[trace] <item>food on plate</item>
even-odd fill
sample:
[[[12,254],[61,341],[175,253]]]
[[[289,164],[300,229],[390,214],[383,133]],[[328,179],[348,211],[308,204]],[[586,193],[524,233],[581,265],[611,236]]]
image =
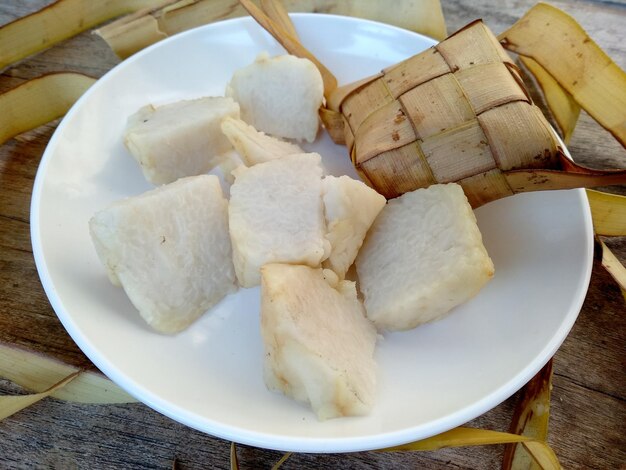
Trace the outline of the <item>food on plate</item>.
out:
[[[96,213],[89,223],[92,239],[98,254],[114,284],[122,287],[145,321],[156,330],[163,333],[175,333],[183,330],[226,295],[236,290],[235,278],[228,227],[227,206],[218,178],[212,174],[179,179],[175,182],[118,202]]]
[[[319,126],[318,111],[323,99],[323,82],[319,71],[311,61],[289,55],[283,55],[270,58],[267,53],[263,53],[251,64],[235,72],[226,89],[226,94],[238,102],[241,108],[241,118],[259,130],[275,136],[311,142],[315,139]]]
[[[241,287],[251,287],[260,284],[260,267],[267,263],[277,262],[318,266],[329,254],[330,246],[325,237],[326,230],[321,195],[322,176],[321,157],[317,153],[291,155],[249,167],[241,167],[234,171],[235,181],[230,190],[231,197],[228,211],[235,269]]]
[[[456,306],[470,299],[490,280],[494,273],[494,266],[482,242],[482,238],[473,212],[461,187],[452,183],[415,190],[390,201],[380,213],[372,226],[358,255],[355,263],[368,317],[381,329],[394,330],[405,330],[439,318]]]
[[[293,143],[284,141],[256,130],[254,127],[239,119],[228,117],[221,122],[221,129],[232,145],[242,158],[246,165],[250,166],[283,157],[287,155],[305,153],[299,146]]]
[[[184,329],[235,288],[261,286],[261,333],[265,350],[264,377],[268,388],[310,405],[320,420],[369,414],[374,402],[376,383],[375,349],[378,330],[405,330],[436,319],[476,294],[493,275],[493,264],[486,251],[471,207],[459,184],[436,185],[410,192],[390,201],[363,182],[344,176],[325,176],[319,153],[305,153],[298,145],[273,136],[314,141],[318,128],[318,110],[324,97],[320,73],[310,61],[291,56],[269,57],[264,53],[251,65],[235,72],[227,88],[228,97],[201,98],[158,107],[145,106],[129,119],[124,141],[150,181],[165,186],[116,203],[94,215],[90,222],[91,238],[112,282],[123,288],[146,322],[161,333],[175,333]],[[225,198],[218,177],[204,174],[218,165],[230,187],[230,202]],[[354,264],[363,300],[358,296],[356,283],[343,279]]]
[[[344,416],[366,415],[374,403],[376,380],[376,365],[373,357],[377,334],[371,322],[365,318],[362,305],[357,298],[355,283],[348,281],[338,281],[331,272],[331,284],[325,278],[325,270],[303,266],[283,264],[266,264],[262,269],[261,310],[261,331],[265,349],[264,368],[264,378],[269,389],[281,392],[301,402],[309,403],[320,420]]]
[[[157,107],[148,104],[129,118],[125,132],[124,142],[130,152],[140,165],[147,180],[156,185],[170,183],[181,177],[203,174],[211,170],[220,161],[216,157],[233,147],[221,131],[220,124],[223,118],[230,116],[238,119],[240,113],[238,104],[230,98],[220,97],[205,97],[196,99],[181,101]]]
[[[367,232],[375,218],[385,205],[387,199],[363,183],[346,176],[336,177],[327,175],[322,182],[323,197],[327,230],[326,237],[332,246],[330,256],[323,262],[323,266],[333,270],[342,280],[354,261],[361,246]]]

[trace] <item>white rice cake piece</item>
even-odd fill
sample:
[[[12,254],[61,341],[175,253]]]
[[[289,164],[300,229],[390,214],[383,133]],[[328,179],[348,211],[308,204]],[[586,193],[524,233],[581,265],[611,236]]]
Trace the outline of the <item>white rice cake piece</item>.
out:
[[[324,236],[326,231],[321,193],[321,157],[316,153],[292,155],[246,168],[242,167],[235,171],[235,183],[230,187],[229,222],[235,268],[240,285],[244,287],[250,287],[260,284],[260,267],[267,263],[277,262],[307,265],[317,267],[330,253],[330,245]]]
[[[280,392],[300,402],[309,403],[320,420],[344,416],[364,415],[369,413],[375,400],[376,378],[376,365],[374,359],[374,352],[377,335],[375,327],[364,315],[363,305],[357,299],[355,284],[350,281],[340,281],[334,286],[325,279],[325,270],[296,265],[278,264],[269,264],[262,267],[261,329],[265,352],[264,363],[264,376],[267,387],[271,390]]]
[[[222,121],[221,126],[222,131],[232,145],[242,158],[246,165],[250,166],[283,157],[287,155],[305,153],[298,145],[278,139],[257,130],[252,126],[239,119],[228,117]]]
[[[226,88],[226,95],[236,100],[241,105],[241,118],[259,130],[275,136],[311,142],[315,140],[319,126],[318,110],[322,104],[323,96],[323,82],[320,72],[310,60],[288,55],[283,55],[270,58],[267,53],[261,53],[252,64],[236,71]]]
[[[327,233],[326,237],[331,245],[331,254],[323,263],[323,267],[331,269],[342,279],[354,261],[361,246],[368,230],[379,213],[386,204],[386,198],[362,182],[346,176],[336,177],[327,175],[322,182],[322,187]]]
[[[482,238],[473,212],[460,186],[453,183],[442,185],[436,185],[410,192],[388,202],[372,226],[356,259],[356,267],[368,317],[381,329],[394,330],[406,330],[441,317],[453,308],[475,296],[494,274],[494,266],[482,242]]]
[[[122,286],[129,298],[146,322],[156,330],[163,333],[175,333],[184,329],[226,295],[236,290],[235,276],[228,230],[227,201],[223,195],[218,178],[212,174],[181,179],[138,196],[122,200],[95,214],[89,223],[91,235],[98,254],[114,284]]]
[[[197,99],[181,101],[157,107],[150,105],[144,107],[129,118],[125,133],[124,141],[127,148],[140,165],[146,179],[156,185],[170,183],[182,177],[204,174],[211,170],[220,160],[215,158],[233,147],[221,131],[220,124],[223,118],[229,116],[239,118],[239,105],[230,98],[220,97],[206,97]]]

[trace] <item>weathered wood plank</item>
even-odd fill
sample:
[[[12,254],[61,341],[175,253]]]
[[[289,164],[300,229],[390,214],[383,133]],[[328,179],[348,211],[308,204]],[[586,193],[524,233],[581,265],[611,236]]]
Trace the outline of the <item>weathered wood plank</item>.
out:
[[[228,468],[228,443],[182,426],[140,404],[108,406],[78,405],[50,399],[42,402],[0,423],[0,468],[170,468],[175,457],[182,469],[201,468]],[[626,377],[624,366],[626,355],[626,314],[621,294],[607,273],[596,262],[588,295],[577,323],[554,358],[555,373],[549,442],[566,468],[619,468],[626,459]],[[76,365],[84,365],[85,358],[63,329],[47,301],[37,275],[31,251],[28,222],[31,190],[39,160],[55,124],[44,126],[0,147],[0,341],[12,342],[50,355]],[[402,468],[455,469],[498,468],[503,448],[495,446],[487,448],[446,449],[436,452],[413,454],[354,453],[343,455],[294,455],[285,463],[284,469],[343,468]],[[42,73],[61,70],[81,71],[98,77],[119,62],[102,41],[87,32],[16,65],[0,75],[0,93]],[[626,25],[626,7],[615,3],[574,0],[552,2],[575,16],[598,42],[623,68],[626,64],[626,46],[623,35]],[[503,31],[535,2],[528,0],[495,2],[491,1],[443,0],[443,5],[450,32],[481,16],[497,32]],[[626,157],[623,150],[587,116],[583,116],[569,148],[578,160],[589,165],[626,167]],[[478,427],[506,430],[515,404],[515,396],[469,424]],[[242,468],[268,468],[280,458],[282,453],[240,446],[239,455]],[[50,0],[0,1],[0,25],[47,4]],[[626,239],[608,242],[621,260],[626,261]],[[20,388],[0,379],[0,393],[18,393]],[[626,193],[625,187],[610,190]]]

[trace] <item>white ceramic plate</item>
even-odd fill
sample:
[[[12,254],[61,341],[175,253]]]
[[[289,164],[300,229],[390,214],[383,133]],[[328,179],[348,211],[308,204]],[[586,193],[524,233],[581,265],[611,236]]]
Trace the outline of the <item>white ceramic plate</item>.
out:
[[[248,17],[206,26],[168,39],[128,59],[101,79],[78,101],[59,126],[43,157],[33,192],[31,221],[34,255],[45,290],[60,320],[81,349],[105,374],[144,403],[170,417],[192,427],[223,438],[261,447],[306,452],[354,451],[384,447],[430,436],[461,424],[491,409],[516,391],[539,370],[558,348],[576,319],[588,285],[592,255],[592,226],[586,198],[583,191],[540,193],[517,196],[490,204],[477,211],[485,244],[497,267],[494,279],[475,299],[459,308],[443,320],[405,333],[386,334],[376,353],[379,366],[378,400],[370,416],[318,422],[309,409],[265,389],[262,379],[262,347],[259,331],[259,290],[242,290],[226,299],[183,333],[169,338],[148,329],[121,289],[110,285],[90,241],[87,222],[93,213],[111,202],[150,189],[134,161],[124,149],[121,138],[127,117],[148,102],[157,104],[206,95],[220,95],[234,70],[251,62],[259,52],[282,53],[282,49]],[[337,75],[341,84],[372,74],[431,45],[433,41],[407,31],[367,21],[339,17],[301,14],[293,17],[303,42]],[[311,147],[324,154],[326,166],[335,174],[353,173],[345,150],[322,135]]]

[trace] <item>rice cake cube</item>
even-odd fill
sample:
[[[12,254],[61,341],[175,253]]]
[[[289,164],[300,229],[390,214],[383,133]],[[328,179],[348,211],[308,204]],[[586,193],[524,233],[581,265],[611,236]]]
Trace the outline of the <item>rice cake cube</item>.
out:
[[[174,333],[183,330],[226,295],[237,290],[228,229],[227,206],[218,178],[213,175],[201,175],[182,179],[140,195],[115,202],[109,207],[96,213],[89,222],[90,233],[98,254],[114,284],[121,286],[146,322],[156,330],[163,333]]]
[[[321,194],[321,157],[315,153],[292,155],[246,168],[242,167],[235,171],[235,183],[230,187],[229,222],[235,268],[240,285],[244,287],[252,287],[260,284],[260,269],[264,264],[275,262],[319,266],[330,251],[330,245],[324,236],[326,232]]]
[[[339,281],[335,286],[325,279],[325,270],[296,265],[278,264],[269,264],[262,267],[261,329],[265,352],[264,363],[264,376],[267,387],[271,390],[280,392],[302,403],[309,403],[320,420],[344,416],[368,415],[375,400],[376,372],[374,352],[377,335],[375,327],[364,315],[363,306],[357,298],[355,283],[348,281]]]
[[[235,72],[226,89],[226,96],[230,96],[238,102],[241,108],[241,119],[262,131],[274,136],[311,142],[315,140],[319,126],[318,112],[323,100],[323,82],[320,72],[310,60],[289,55],[283,55],[270,58],[267,53],[261,53],[253,63]]]
[[[475,216],[460,186],[454,183],[442,185],[433,185],[426,189],[419,189],[389,201],[372,226],[358,255],[355,263],[368,317],[381,329],[394,330],[406,330],[441,317],[453,308],[475,296],[494,274],[494,266],[484,246]]]
[[[230,98],[222,97],[205,97],[200,99],[185,100],[157,107],[150,105],[144,107],[129,118],[125,132],[124,141],[127,148],[140,165],[146,179],[155,185],[166,184],[183,177],[205,174],[218,164],[220,155],[233,147],[221,131],[220,125],[223,118],[230,116],[238,119],[240,113],[238,104]]]
[[[368,230],[378,214],[382,210],[386,203],[385,197],[363,183],[344,175],[340,177],[326,176],[322,182],[322,187],[327,233],[326,237],[331,245],[331,252],[328,258],[323,262],[323,266],[333,270],[342,280],[354,261],[361,246]]]

